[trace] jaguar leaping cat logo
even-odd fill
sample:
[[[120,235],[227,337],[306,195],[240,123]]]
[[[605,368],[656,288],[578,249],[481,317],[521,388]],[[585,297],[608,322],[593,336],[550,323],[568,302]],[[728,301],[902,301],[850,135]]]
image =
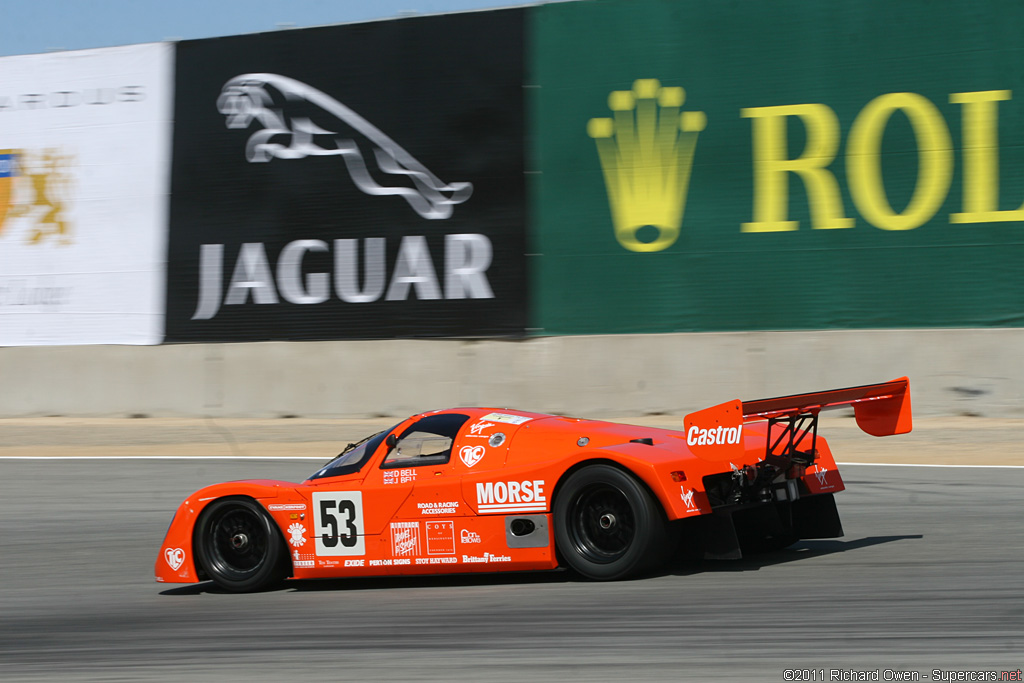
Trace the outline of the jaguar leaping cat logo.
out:
[[[465,202],[472,194],[472,184],[468,182],[445,183],[388,136],[350,108],[319,90],[292,78],[270,73],[248,73],[231,78],[223,87],[217,102],[218,110],[226,116],[226,126],[231,129],[246,129],[255,121],[262,127],[249,137],[246,147],[246,158],[250,163],[269,162],[272,158],[301,159],[310,156],[342,156],[355,187],[367,195],[394,195],[403,197],[418,214],[427,219],[448,219],[452,214],[454,205]],[[281,107],[286,102],[307,102],[336,117],[338,121],[364,136],[372,144],[377,167],[382,173],[411,181],[411,185],[382,185],[375,180],[368,169],[363,154],[355,140],[339,136],[338,132],[323,128],[304,115],[286,115]],[[322,146],[316,142],[316,136],[332,136],[329,146]]]

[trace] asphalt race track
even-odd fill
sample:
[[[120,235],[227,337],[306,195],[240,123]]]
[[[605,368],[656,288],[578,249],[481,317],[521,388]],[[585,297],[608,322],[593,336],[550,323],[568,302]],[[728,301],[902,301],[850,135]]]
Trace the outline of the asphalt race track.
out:
[[[179,587],[152,582],[156,551],[178,502],[203,484],[252,476],[300,480],[317,465],[307,461],[239,460],[65,460],[0,460],[0,681],[154,681],[415,680],[419,681],[792,680],[786,669],[807,669],[832,681],[830,669],[878,671],[882,681],[899,672],[966,671],[1015,671],[1024,665],[1024,469],[969,469],[852,465],[844,468],[848,490],[837,497],[847,536],[836,541],[807,541],[783,551],[737,562],[678,566],[661,576],[612,584],[577,581],[563,573],[293,583],[264,594],[228,595],[207,584]]]

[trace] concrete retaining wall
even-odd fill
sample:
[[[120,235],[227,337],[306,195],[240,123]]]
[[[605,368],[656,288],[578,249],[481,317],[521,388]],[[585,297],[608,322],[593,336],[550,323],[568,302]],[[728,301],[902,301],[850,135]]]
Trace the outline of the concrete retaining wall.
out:
[[[492,405],[594,417],[687,412],[734,398],[751,399],[883,381],[904,375],[911,377],[915,414],[1024,417],[1024,329],[942,330],[805,331],[556,337],[514,341],[449,341],[403,340],[340,342],[282,342],[207,345],[34,347],[0,348],[0,416],[115,416],[120,415],[252,417],[300,416],[315,417],[404,416],[418,411],[460,405]]]

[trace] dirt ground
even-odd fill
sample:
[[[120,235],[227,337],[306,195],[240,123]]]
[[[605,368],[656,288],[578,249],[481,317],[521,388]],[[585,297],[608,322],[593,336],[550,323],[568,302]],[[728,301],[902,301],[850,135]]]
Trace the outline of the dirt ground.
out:
[[[68,456],[232,456],[249,457],[286,456],[328,459],[347,444],[397,423],[395,418],[355,419],[89,418],[42,417],[0,419],[0,456],[41,457]],[[1002,419],[975,417],[932,417],[916,419],[913,433],[877,439],[860,431],[851,417],[823,416],[818,433],[826,437],[838,462],[962,465],[1024,465],[1024,419]],[[682,427],[681,416],[624,417],[614,421],[673,429]]]

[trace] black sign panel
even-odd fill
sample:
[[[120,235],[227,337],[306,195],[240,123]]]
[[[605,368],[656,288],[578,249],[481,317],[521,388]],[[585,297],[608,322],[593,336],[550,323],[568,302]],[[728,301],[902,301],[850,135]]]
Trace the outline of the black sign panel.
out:
[[[510,336],[523,335],[526,323],[523,67],[523,9],[507,9],[184,42],[178,44],[167,297],[167,342]]]

